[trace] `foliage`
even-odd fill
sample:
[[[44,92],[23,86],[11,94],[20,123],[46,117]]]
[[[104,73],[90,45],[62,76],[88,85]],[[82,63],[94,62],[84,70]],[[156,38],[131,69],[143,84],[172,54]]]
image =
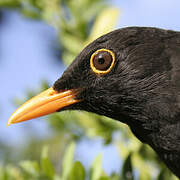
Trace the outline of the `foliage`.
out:
[[[37,160],[37,152],[32,161],[24,160],[15,165],[0,166],[0,179],[5,180],[9,179],[28,180],[32,179],[65,180],[82,180],[86,179],[93,180],[120,180],[118,179],[129,180],[138,179],[142,180],[155,179],[162,180],[176,179],[164,166],[150,147],[139,142],[131,133],[127,126],[105,117],[100,116],[83,112],[72,112],[70,113],[64,112],[55,114],[48,116],[48,125],[53,133],[51,138],[43,140],[38,140],[32,139],[26,149],[22,149],[19,153],[19,157],[25,154],[29,154],[29,150],[33,154],[35,146],[41,147],[47,144],[53,148],[49,149],[50,159],[48,157],[48,151],[46,146],[43,150],[41,158]],[[0,7],[15,9],[26,17],[45,22],[56,29],[58,37],[58,41],[60,46],[61,58],[65,64],[69,64],[83,47],[99,36],[110,31],[114,26],[117,19],[118,12],[117,8],[109,7],[104,0],[21,0],[0,0]],[[102,167],[102,158],[99,154],[89,170],[79,161],[74,162],[74,156],[75,144],[85,136],[92,138],[99,136],[104,140],[104,144],[113,144],[119,150],[120,156],[120,160],[123,160],[123,165],[119,173],[113,173],[108,176],[104,171]],[[28,90],[27,99],[38,92]],[[47,88],[49,83],[43,82],[41,89]],[[59,166],[60,158],[65,151],[66,151],[61,162],[61,167]],[[16,100],[17,103],[21,104],[22,100]],[[113,138],[115,134],[117,138]]]
[[[68,147],[63,159],[62,165],[62,169],[60,173],[55,172],[55,169],[48,157],[48,151],[47,147],[44,147],[41,157],[40,162],[36,161],[30,161],[26,160],[21,162],[16,166],[8,165],[5,167],[0,167],[0,179],[3,180],[9,180],[7,179],[14,180],[87,180],[85,179],[92,180],[135,180],[132,167],[131,157],[130,153],[127,158],[126,158],[122,169],[120,174],[112,173],[111,175],[107,175],[102,168],[102,156],[98,155],[89,170],[86,170],[82,163],[78,161],[73,162],[73,158],[75,149],[75,143],[71,142]],[[157,178],[158,180],[162,180],[177,179],[166,170],[164,168]],[[150,179],[149,175],[143,175],[138,179]]]

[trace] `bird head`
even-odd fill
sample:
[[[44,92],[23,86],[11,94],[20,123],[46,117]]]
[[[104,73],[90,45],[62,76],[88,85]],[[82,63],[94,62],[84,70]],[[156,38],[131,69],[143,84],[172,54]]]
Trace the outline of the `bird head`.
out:
[[[28,101],[15,111],[8,121],[8,124],[16,123],[38,117],[58,111],[75,109],[76,110],[83,110],[107,116],[125,122],[137,115],[142,114],[142,109],[152,94],[163,77],[161,75],[168,67],[165,66],[160,68],[161,64],[158,64],[162,58],[161,53],[164,47],[162,40],[163,33],[159,34],[160,30],[151,28],[142,28],[132,27],[113,31],[99,38],[87,46],[75,59],[60,78],[57,80],[51,88],[41,93]]]
[[[155,28],[133,27],[129,27],[111,32],[99,38],[90,44],[77,56],[73,62],[64,73],[54,84],[51,88],[41,93],[28,101],[15,111],[8,121],[8,125],[31,119],[58,111],[67,110],[83,110],[110,117],[128,124],[136,136],[142,141],[150,144],[173,172],[179,177],[179,141],[179,92],[180,86],[179,79],[180,75],[179,71],[180,63],[179,64],[180,50],[179,45],[180,37],[178,32],[165,30]]]

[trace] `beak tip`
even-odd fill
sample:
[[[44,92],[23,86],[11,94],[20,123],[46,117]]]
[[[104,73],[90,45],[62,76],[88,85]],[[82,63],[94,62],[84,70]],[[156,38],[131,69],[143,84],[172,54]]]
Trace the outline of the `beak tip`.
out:
[[[12,124],[13,124],[28,120],[45,115],[52,113],[57,111],[57,110],[72,104],[79,102],[80,101],[75,99],[75,94],[76,96],[77,92],[73,90],[69,90],[61,92],[60,93],[54,90],[52,89],[54,88],[50,88],[36,96],[25,103],[16,110],[11,116],[8,121],[7,126],[8,127]]]
[[[7,128],[12,124],[9,120],[8,123],[6,125]]]
[[[12,124],[14,123],[12,118],[9,118],[9,119],[6,126],[7,128]]]

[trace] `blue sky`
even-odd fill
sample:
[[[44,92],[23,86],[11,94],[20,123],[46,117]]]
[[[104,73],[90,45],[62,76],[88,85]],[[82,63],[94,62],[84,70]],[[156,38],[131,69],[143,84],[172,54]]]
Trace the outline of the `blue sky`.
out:
[[[12,141],[20,140],[20,136],[24,133],[24,128],[17,125],[11,127],[7,129],[6,125],[8,118],[14,110],[15,106],[11,103],[14,97],[20,97],[22,98],[25,94],[25,90],[29,88],[33,89],[38,88],[40,83],[42,79],[47,79],[51,84],[56,79],[62,74],[64,67],[59,64],[48,63],[51,61],[53,62],[53,57],[50,53],[49,49],[50,45],[49,39],[55,39],[56,35],[54,29],[50,27],[43,23],[38,22],[25,19],[16,12],[9,12],[5,20],[3,27],[0,31],[0,38],[1,56],[0,54],[1,62],[0,60],[1,67],[0,76],[3,83],[3,87],[0,91],[1,96],[0,97],[1,121],[1,132],[7,135],[9,140],[14,140]],[[16,136],[13,136],[15,132]]]
[[[25,19],[22,16],[15,12],[10,12],[7,17],[4,23],[5,23],[2,29],[0,29],[0,68],[1,66],[0,75],[1,79],[0,98],[0,113],[1,117],[0,119],[1,123],[0,130],[3,135],[3,140],[6,140],[9,144],[21,141],[28,133],[28,128],[33,127],[35,134],[39,132],[40,128],[40,135],[47,134],[45,124],[42,120],[32,121],[19,125],[14,125],[6,129],[6,125],[8,118],[15,109],[12,103],[12,99],[15,97],[21,97],[25,94],[25,90],[29,88],[33,89],[38,88],[42,79],[47,79],[52,84],[62,73],[65,67],[57,63],[48,63],[54,59],[49,50],[50,44],[49,39],[56,39],[56,33],[54,29],[43,23]],[[120,9],[121,13],[116,28],[128,26],[152,26],[169,29],[180,30],[180,23],[179,19],[180,15],[180,0],[114,0],[110,3]],[[112,163],[111,160],[114,159],[113,163],[114,167],[119,165],[115,159],[117,154],[113,148],[108,147],[102,150],[102,146],[99,142],[94,145],[94,150],[89,154],[89,158],[93,160],[92,156],[102,151],[106,154],[106,158],[111,153],[111,158],[104,164]],[[78,147],[79,149],[88,148],[88,144],[84,144]]]
[[[112,0],[113,4],[121,10],[122,10],[122,14],[120,17],[117,28],[118,27],[131,26],[150,26],[169,29],[178,30],[180,29],[180,23],[179,21],[180,13],[179,9],[180,5],[180,1],[176,0],[124,0],[126,1],[120,0]]]

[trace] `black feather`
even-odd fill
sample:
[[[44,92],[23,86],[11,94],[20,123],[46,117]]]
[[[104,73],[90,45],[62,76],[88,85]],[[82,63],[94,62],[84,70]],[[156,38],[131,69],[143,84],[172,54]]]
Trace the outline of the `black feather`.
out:
[[[107,116],[128,124],[135,135],[142,141],[148,144],[154,149],[169,168],[180,178],[180,104],[180,33],[178,32],[154,28],[138,27],[131,27],[113,31],[99,38],[90,44],[78,55],[74,61],[68,68],[60,79],[55,82],[54,89],[60,91],[70,89],[79,89],[80,91],[76,98],[84,100],[63,109],[79,109]],[[116,59],[114,67],[108,74],[100,75],[94,73],[90,67],[90,57],[95,51],[102,48],[105,48],[114,51]]]

